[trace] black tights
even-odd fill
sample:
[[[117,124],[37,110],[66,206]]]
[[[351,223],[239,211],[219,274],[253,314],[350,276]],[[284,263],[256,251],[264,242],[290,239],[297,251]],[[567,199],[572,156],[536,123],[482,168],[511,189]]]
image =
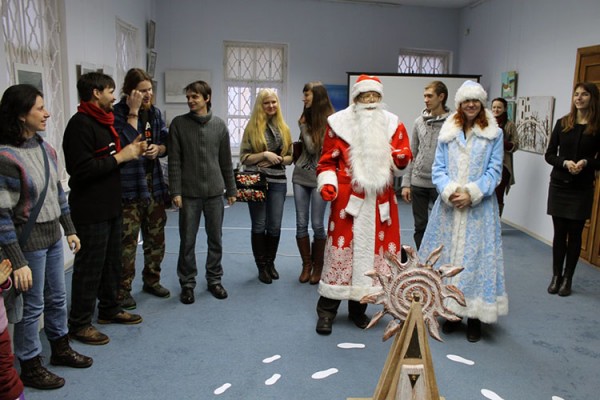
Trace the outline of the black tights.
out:
[[[585,224],[585,220],[574,220],[552,216],[554,228],[553,249],[553,276],[559,276],[572,277],[579,258],[582,242],[582,232]],[[566,264],[563,275],[563,264],[565,260],[566,255]]]

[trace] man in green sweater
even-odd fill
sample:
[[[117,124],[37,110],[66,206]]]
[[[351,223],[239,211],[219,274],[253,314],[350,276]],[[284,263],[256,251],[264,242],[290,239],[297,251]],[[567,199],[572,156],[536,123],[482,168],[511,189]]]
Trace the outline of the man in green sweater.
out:
[[[168,166],[170,190],[174,206],[180,208],[179,219],[180,246],[177,271],[182,289],[180,299],[185,305],[195,302],[194,293],[197,271],[195,255],[196,238],[202,214],[204,212],[208,252],[205,266],[208,289],[215,298],[224,299],[228,296],[221,283],[223,272],[221,261],[222,257],[222,226],[224,214],[223,193],[231,206],[236,200],[236,191],[232,163],[228,128],[223,120],[213,115],[210,110],[212,90],[205,81],[196,81],[188,85],[185,89],[189,113],[174,118],[170,125],[168,142],[169,154]]]

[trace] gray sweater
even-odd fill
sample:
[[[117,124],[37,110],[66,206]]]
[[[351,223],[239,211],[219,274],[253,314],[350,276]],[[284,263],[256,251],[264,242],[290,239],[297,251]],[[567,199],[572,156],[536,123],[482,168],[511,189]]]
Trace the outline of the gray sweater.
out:
[[[401,187],[407,187],[414,186],[426,188],[436,188],[432,181],[432,166],[435,156],[439,132],[449,113],[448,108],[444,114],[434,117],[424,110],[421,116],[416,119],[414,124],[411,141],[411,149],[413,157],[413,161],[407,166],[405,175],[403,177]]]
[[[229,132],[223,120],[209,113],[203,117],[190,113],[175,117],[170,126],[168,140],[169,157],[168,164],[170,196],[177,196],[206,198],[223,195],[224,191],[227,197],[235,197],[236,192],[231,155]]]

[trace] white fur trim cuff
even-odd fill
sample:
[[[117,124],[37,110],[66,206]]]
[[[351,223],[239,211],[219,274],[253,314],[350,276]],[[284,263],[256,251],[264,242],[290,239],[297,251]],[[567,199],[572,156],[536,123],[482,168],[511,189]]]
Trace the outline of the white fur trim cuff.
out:
[[[482,200],[483,198],[483,193],[475,183],[472,182],[465,185],[465,190],[470,194],[471,198],[472,206],[478,205]]]
[[[324,171],[317,176],[317,190],[320,192],[324,185],[329,184],[334,186],[337,192],[338,187],[338,183],[336,173],[333,171]]]
[[[452,195],[459,187],[458,183],[454,182],[450,182],[444,189],[441,194],[442,200],[447,204],[451,206],[452,206],[452,204],[449,200],[450,195]]]

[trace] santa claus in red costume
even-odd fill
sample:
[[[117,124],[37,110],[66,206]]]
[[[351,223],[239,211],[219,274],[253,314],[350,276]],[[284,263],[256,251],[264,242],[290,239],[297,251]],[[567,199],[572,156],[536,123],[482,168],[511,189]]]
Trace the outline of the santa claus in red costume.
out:
[[[331,211],[327,229],[328,234],[324,264],[318,291],[321,296],[317,306],[318,320],[316,329],[319,334],[330,334],[341,300],[349,300],[349,318],[359,327],[364,329],[370,320],[365,313],[367,305],[359,302],[362,297],[379,289],[377,281],[364,274],[371,269],[389,273],[389,268],[384,259],[384,253],[388,251],[400,257],[401,247],[397,200],[393,185],[393,176],[400,176],[412,158],[407,131],[397,116],[383,109],[383,86],[376,76],[361,75],[353,86],[351,93],[352,104],[347,108],[328,117],[328,128],[325,135],[321,157],[317,169],[318,189],[324,199],[331,202]]]

